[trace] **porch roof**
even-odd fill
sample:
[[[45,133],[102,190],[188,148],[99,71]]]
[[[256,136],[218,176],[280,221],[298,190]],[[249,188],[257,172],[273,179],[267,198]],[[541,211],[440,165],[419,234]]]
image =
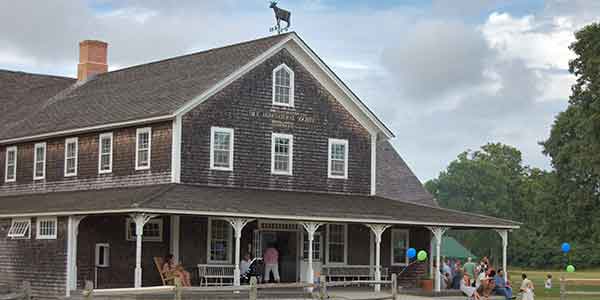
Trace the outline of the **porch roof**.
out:
[[[0,217],[118,213],[144,212],[162,214],[181,214],[234,217],[337,222],[383,223],[428,226],[443,226],[467,228],[519,228],[519,223],[508,220],[436,207],[388,199],[377,196],[368,196],[273,190],[215,187],[180,184],[163,184],[137,187],[125,187],[97,190],[58,192],[0,197]]]

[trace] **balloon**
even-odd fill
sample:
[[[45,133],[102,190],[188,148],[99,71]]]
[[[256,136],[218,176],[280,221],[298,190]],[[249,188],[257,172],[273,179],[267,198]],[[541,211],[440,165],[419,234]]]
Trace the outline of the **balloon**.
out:
[[[569,273],[571,273],[575,272],[575,267],[573,265],[569,265],[566,267],[566,271]]]
[[[566,242],[562,244],[561,247],[563,253],[568,253],[570,251],[571,247],[569,243]]]
[[[413,259],[417,254],[417,252],[415,248],[408,248],[406,253],[408,258],[411,259]]]
[[[418,260],[421,261],[425,261],[427,258],[427,252],[423,250],[420,250],[417,255]]]

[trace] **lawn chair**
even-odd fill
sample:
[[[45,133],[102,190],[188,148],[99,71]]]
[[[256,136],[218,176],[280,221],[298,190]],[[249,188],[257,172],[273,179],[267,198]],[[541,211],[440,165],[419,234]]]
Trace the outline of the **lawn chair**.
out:
[[[174,280],[175,276],[171,274],[164,274],[162,270],[162,268],[164,264],[164,258],[162,257],[154,257],[153,259],[158,272],[159,272],[163,285],[174,285]]]

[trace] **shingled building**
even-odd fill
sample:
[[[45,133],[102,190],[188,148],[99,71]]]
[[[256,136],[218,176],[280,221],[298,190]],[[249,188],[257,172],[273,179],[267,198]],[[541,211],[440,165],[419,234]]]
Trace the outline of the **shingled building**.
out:
[[[152,258],[170,253],[194,274],[194,284],[206,284],[208,268],[220,268],[226,276],[218,279],[238,284],[240,255],[261,256],[266,246],[275,243],[280,251],[279,265],[282,281],[312,281],[317,272],[333,277],[348,274],[378,279],[408,266],[407,248],[429,250],[432,237],[439,242],[446,228],[486,228],[498,230],[506,248],[508,230],[519,227],[515,222],[440,208],[391,145],[392,133],[296,33],[288,33],[108,72],[107,63],[108,44],[98,41],[81,41],[78,79],[0,70],[0,169],[4,171],[0,186],[0,284],[16,285],[29,279],[38,298],[67,296],[90,279],[99,288],[162,285]],[[399,278],[406,285],[415,285],[415,280],[432,266],[427,263],[416,263]]]

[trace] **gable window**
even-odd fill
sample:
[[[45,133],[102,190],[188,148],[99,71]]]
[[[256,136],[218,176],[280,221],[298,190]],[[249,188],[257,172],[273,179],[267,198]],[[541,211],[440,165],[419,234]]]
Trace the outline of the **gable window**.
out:
[[[233,129],[216,127],[211,127],[210,156],[210,168],[212,169],[229,171],[233,170],[233,160],[234,138],[234,133]]]
[[[8,232],[8,236],[9,238],[18,239],[29,239],[31,234],[30,235],[31,220],[29,219],[13,219],[11,225],[11,226]]]
[[[145,170],[150,168],[151,150],[151,130],[150,126],[145,128],[140,128],[136,130],[136,157],[135,170]]]
[[[292,70],[284,64],[282,64],[273,70],[273,105],[289,106],[294,107],[294,74]]]
[[[347,252],[347,224],[328,224],[327,227],[327,264],[346,264]]]
[[[143,242],[163,242],[163,219],[159,218],[149,220],[145,225],[144,224],[142,239]],[[127,218],[126,235],[126,241],[136,241],[136,225],[135,221],[131,218]]]
[[[69,138],[65,140],[65,149],[64,176],[66,177],[73,176],[77,176],[78,160],[78,138]]]
[[[58,218],[55,217],[51,218],[38,218],[37,221],[37,233],[36,238],[39,239],[56,239],[57,237],[57,219]]]
[[[231,259],[231,255],[232,227],[227,221],[218,219],[209,219],[208,224],[208,261],[212,263],[230,263]]]
[[[33,179],[36,180],[40,180],[45,178],[46,158],[46,143],[36,143],[34,147],[34,175]]]
[[[329,147],[328,170],[328,176],[331,178],[339,178],[346,179],[348,171],[348,140],[334,139],[329,139]]]
[[[288,134],[272,133],[272,159],[271,168],[273,174],[292,175],[293,155],[293,136]]]
[[[100,134],[99,139],[99,172],[100,174],[112,172],[113,148],[113,133],[103,133],[105,134]]]
[[[409,246],[409,231],[405,229],[392,229],[391,234],[391,255],[392,255],[391,259],[392,265],[404,265],[408,264],[408,258],[406,255],[406,251]]]
[[[12,182],[16,181],[17,156],[17,147],[13,146],[14,147],[10,147],[6,148],[5,174],[5,182]]]

